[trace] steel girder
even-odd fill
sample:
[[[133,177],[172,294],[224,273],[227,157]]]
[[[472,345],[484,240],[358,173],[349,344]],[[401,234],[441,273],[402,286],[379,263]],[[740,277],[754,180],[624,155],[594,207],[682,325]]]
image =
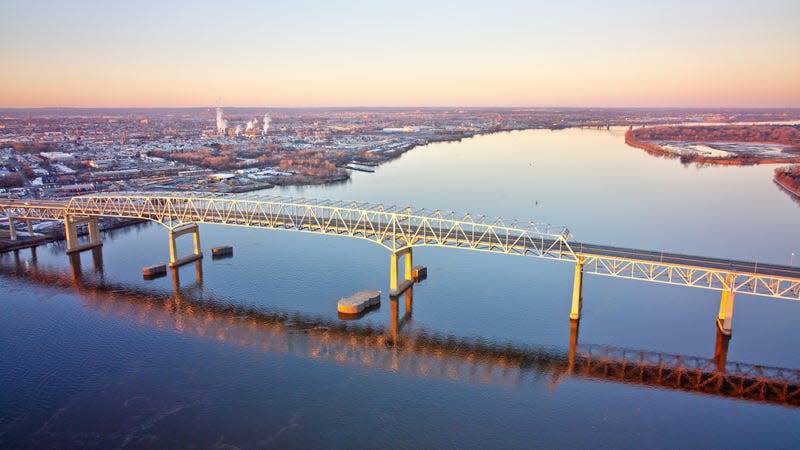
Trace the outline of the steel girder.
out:
[[[507,222],[501,218],[490,220],[484,216],[364,203],[254,195],[230,195],[205,193],[185,194],[150,192],[81,195],[60,201],[38,201],[0,200],[3,215],[41,220],[63,220],[66,215],[137,218],[155,221],[171,228],[184,223],[204,223],[289,230],[354,237],[371,241],[393,251],[411,247],[430,246],[462,248],[477,251],[536,257],[575,262],[579,256],[584,257],[584,273],[716,290],[729,290],[739,293],[800,301],[800,277],[787,277],[684,264],[580,252],[570,239],[569,230],[534,222]]]

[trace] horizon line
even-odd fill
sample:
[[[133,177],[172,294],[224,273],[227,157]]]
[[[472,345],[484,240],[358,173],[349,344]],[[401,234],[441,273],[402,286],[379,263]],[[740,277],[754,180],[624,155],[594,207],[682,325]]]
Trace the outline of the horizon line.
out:
[[[0,110],[44,110],[48,109],[55,110],[61,109],[65,110],[119,109],[212,109],[219,108],[246,109],[592,109],[613,110],[617,109],[650,110],[795,110],[800,110],[800,105],[796,106],[600,106],[596,105],[578,106],[553,106],[531,105],[524,106],[496,105],[408,105],[404,106],[394,105],[349,105],[345,106],[323,105],[275,106],[208,105],[204,106],[0,106]]]

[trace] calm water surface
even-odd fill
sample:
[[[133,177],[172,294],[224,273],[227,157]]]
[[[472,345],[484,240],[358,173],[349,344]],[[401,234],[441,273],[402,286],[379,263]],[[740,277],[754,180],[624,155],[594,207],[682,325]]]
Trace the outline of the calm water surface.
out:
[[[429,278],[413,288],[413,298],[399,300],[397,335],[392,330],[392,302],[384,295],[381,308],[354,322],[338,319],[336,300],[364,288],[388,291],[388,252],[366,241],[289,232],[202,225],[200,238],[208,255],[211,245],[233,245],[235,257],[182,267],[178,279],[141,280],[140,267],[168,259],[166,231],[157,224],[106,232],[101,261],[87,251],[71,264],[60,244],[0,256],[0,446],[5,447],[480,447],[796,447],[800,442],[800,415],[797,408],[617,381],[610,377],[569,375],[570,333],[568,317],[573,267],[565,263],[447,249],[416,248],[414,261],[429,267]],[[788,264],[792,252],[800,253],[800,207],[771,182],[772,167],[685,167],[676,161],[654,158],[624,144],[621,131],[575,130],[503,133],[418,148],[368,174],[355,172],[351,181],[334,186],[276,189],[273,194],[392,203],[542,221],[566,226],[582,241]],[[635,356],[640,349],[650,357],[714,357],[716,335],[714,323],[719,297],[717,292],[586,276],[577,355],[606,345]],[[800,304],[741,295],[737,297],[728,361],[800,369],[797,345]]]

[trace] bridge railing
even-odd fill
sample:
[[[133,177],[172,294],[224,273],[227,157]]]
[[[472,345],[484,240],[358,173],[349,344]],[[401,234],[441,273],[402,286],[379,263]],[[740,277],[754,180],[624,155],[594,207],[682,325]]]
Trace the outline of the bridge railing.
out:
[[[208,223],[295,230],[364,238],[392,250],[416,246],[443,246],[468,248],[473,250],[542,257],[575,261],[576,257],[568,241],[569,230],[535,222],[507,223],[501,218],[494,219],[468,214],[461,215],[451,212],[352,202],[338,202],[280,197],[261,197],[218,195],[137,194],[90,195],[72,198],[67,208],[70,214],[143,218],[156,221],[170,227],[185,223]]]
[[[233,195],[206,193],[130,193],[94,194],[70,198],[69,203],[56,201],[0,201],[4,214],[19,218],[62,220],[68,215],[106,216],[149,219],[171,228],[184,223],[207,223],[294,230],[324,234],[341,235],[369,240],[393,251],[416,246],[434,246],[464,248],[479,251],[538,257],[575,262],[580,258],[583,272],[599,275],[794,300],[800,300],[800,276],[762,272],[756,266],[751,270],[710,265],[671,262],[632,255],[625,256],[585,253],[580,244],[571,240],[569,230],[536,222],[508,222],[501,218],[491,219],[485,216],[365,203],[254,195]]]

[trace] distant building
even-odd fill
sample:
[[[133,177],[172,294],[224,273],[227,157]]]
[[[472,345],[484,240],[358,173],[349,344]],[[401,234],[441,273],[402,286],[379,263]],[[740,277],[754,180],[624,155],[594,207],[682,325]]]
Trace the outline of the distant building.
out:
[[[95,185],[92,183],[84,183],[82,184],[76,184],[60,186],[55,188],[55,191],[61,193],[86,192],[95,190]]]
[[[112,159],[100,159],[96,160],[90,160],[88,163],[89,166],[96,169],[108,169],[112,167],[116,164],[116,161]]]
[[[52,162],[61,162],[74,160],[74,155],[69,153],[59,152],[41,152],[40,156]]]
[[[209,181],[216,182],[221,182],[233,179],[235,178],[235,174],[227,173],[217,173],[215,174],[209,175]]]

